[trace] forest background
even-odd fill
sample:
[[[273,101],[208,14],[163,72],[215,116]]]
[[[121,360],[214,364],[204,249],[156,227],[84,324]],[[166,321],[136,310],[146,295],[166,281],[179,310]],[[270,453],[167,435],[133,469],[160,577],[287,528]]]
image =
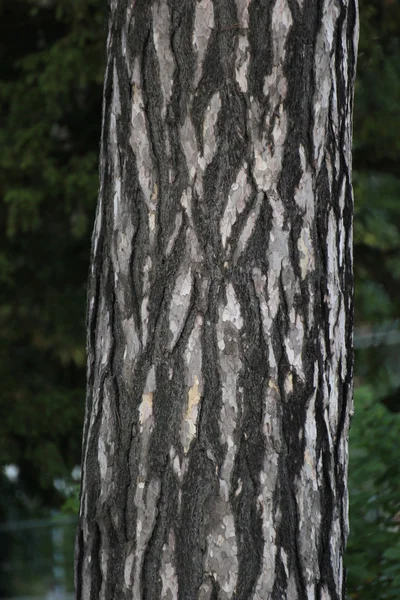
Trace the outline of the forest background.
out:
[[[27,569],[23,553],[14,549],[10,530],[3,524],[47,516],[61,509],[74,515],[77,510],[77,476],[80,457],[85,391],[85,300],[91,236],[98,185],[98,163],[106,26],[106,0],[0,0],[0,477],[0,596],[26,593],[23,582],[10,574],[11,555]],[[360,0],[360,39],[355,101],[353,158],[355,201],[354,244],[355,263],[356,367],[355,411],[350,438],[350,536],[346,560],[349,598],[367,600],[400,599],[400,109],[400,0]]]

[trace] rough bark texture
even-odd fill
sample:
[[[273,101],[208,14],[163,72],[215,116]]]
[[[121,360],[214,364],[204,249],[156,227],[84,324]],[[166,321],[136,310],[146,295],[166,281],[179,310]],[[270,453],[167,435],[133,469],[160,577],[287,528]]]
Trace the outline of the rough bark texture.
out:
[[[111,0],[110,5],[100,170],[101,182],[93,242],[88,301],[88,385],[80,517],[76,555],[77,599],[191,600],[344,599],[343,553],[348,530],[347,441],[352,401],[352,244],[351,119],[358,25],[356,0]]]

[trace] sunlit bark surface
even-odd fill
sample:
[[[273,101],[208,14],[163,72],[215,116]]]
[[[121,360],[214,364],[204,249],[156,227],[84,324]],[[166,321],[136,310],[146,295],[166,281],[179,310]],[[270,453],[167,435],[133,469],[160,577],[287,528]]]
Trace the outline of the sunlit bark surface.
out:
[[[84,436],[81,504],[76,553],[77,600],[279,600],[344,600],[343,553],[348,530],[347,441],[352,402],[352,245],[351,118],[358,24],[356,0],[111,0],[105,81],[99,200],[93,238],[88,303],[88,389]]]

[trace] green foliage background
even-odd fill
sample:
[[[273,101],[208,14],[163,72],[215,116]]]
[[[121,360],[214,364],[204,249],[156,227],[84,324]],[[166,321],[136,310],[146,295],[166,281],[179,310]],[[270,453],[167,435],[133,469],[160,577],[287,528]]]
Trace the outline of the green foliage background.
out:
[[[53,485],[56,478],[70,479],[73,466],[79,464],[85,389],[85,293],[91,234],[98,183],[97,164],[100,131],[105,29],[105,0],[0,0],[0,381],[0,465],[17,464],[20,470],[19,482],[11,491],[9,482],[0,474],[0,521],[14,515],[36,515],[63,504],[66,497]],[[361,30],[355,104],[354,143],[356,324],[367,332],[385,322],[399,327],[400,252],[400,4],[398,0],[360,0]],[[350,509],[351,532],[347,556],[349,598],[367,600],[400,598],[400,418],[398,352],[400,343],[357,350],[355,413],[351,432]],[[68,510],[77,510],[74,493],[67,503]]]

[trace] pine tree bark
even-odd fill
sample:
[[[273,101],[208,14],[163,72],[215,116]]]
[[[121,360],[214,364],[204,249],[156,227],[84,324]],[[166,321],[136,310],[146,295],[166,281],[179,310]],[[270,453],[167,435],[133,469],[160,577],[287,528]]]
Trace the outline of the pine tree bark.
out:
[[[88,298],[88,388],[84,432],[81,503],[76,552],[77,599],[192,600],[345,599],[343,557],[348,530],[347,441],[352,402],[352,329],[353,325],[351,127],[358,24],[356,0],[110,0],[100,166],[100,191],[93,238]]]

